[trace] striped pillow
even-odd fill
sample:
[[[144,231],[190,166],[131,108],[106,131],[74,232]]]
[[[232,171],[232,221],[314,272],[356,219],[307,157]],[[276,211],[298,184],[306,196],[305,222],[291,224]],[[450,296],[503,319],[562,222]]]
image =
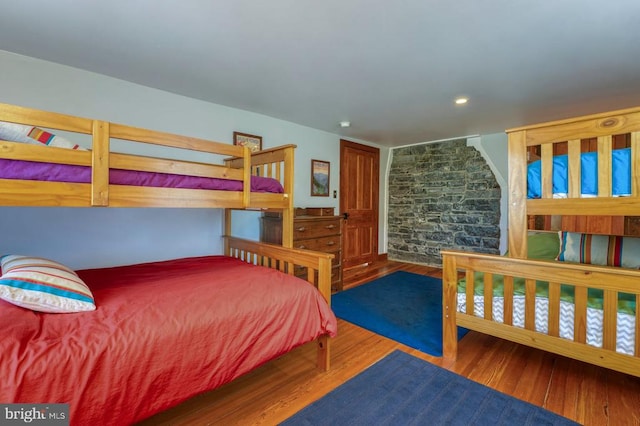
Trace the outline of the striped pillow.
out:
[[[87,150],[66,139],[36,127],[14,123],[0,121],[0,140],[33,144],[41,144],[54,147],[78,150]]]
[[[560,250],[557,260],[571,262],[600,265],[613,266],[636,269],[640,269],[640,238],[616,236],[598,235],[570,232],[560,231]]]
[[[51,313],[65,313],[87,311],[91,311],[96,309],[93,296],[89,288],[77,275],[74,271],[61,264],[44,258],[13,255],[5,255],[0,260],[0,266],[2,270],[2,276],[0,276],[0,298],[18,306],[36,311]]]

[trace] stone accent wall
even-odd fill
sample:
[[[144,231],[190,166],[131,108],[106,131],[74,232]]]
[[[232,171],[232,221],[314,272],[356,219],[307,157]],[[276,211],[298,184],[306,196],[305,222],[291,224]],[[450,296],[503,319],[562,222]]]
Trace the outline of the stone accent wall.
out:
[[[438,143],[418,145],[393,150],[393,154],[389,177],[388,230],[388,259],[441,266],[440,250],[451,248],[486,253],[498,254],[500,242],[500,188],[491,170],[479,152],[473,147],[467,147],[465,139]]]

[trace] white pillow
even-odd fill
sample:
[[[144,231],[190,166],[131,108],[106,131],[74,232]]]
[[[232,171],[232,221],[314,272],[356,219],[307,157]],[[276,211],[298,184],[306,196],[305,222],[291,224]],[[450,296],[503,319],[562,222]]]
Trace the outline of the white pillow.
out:
[[[78,150],[87,150],[73,143],[66,139],[48,132],[37,127],[0,121],[0,140],[33,144],[44,145],[62,148],[66,148]]]
[[[0,299],[21,307],[41,312],[54,313],[63,313],[91,311],[96,309],[93,295],[88,287],[72,269],[53,261],[44,258],[15,255],[5,255],[0,260],[0,266],[2,270],[2,276],[0,276]]]

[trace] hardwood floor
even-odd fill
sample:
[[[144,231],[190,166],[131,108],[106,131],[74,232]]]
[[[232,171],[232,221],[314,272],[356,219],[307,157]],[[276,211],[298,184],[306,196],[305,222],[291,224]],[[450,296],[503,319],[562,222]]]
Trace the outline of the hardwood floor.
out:
[[[440,366],[441,359],[420,352],[339,319],[339,335],[331,342],[332,358],[331,370],[325,373],[315,370],[315,347],[312,343],[299,348],[218,389],[196,397],[172,409],[154,416],[141,424],[148,425],[276,425],[396,349],[400,349]],[[474,332],[470,332],[460,341],[458,360],[447,368],[465,377],[544,408],[586,425],[640,426],[640,379],[558,356]],[[386,261],[366,267],[345,271],[345,289],[398,270],[440,277],[440,269],[417,265]]]

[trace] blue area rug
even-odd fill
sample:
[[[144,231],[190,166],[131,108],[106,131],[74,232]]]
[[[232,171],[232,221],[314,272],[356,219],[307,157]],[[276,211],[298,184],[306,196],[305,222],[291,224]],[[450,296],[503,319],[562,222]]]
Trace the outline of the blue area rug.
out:
[[[479,425],[503,426],[578,425],[572,421],[537,406],[517,399],[470,380],[401,351],[396,351],[297,413],[282,424],[287,426],[308,425],[320,426],[361,425],[445,425],[458,426]]]
[[[402,271],[398,271],[357,287],[332,295],[332,308],[337,317],[434,356],[442,356],[442,280],[435,278]],[[458,340],[469,331],[458,327]]]

